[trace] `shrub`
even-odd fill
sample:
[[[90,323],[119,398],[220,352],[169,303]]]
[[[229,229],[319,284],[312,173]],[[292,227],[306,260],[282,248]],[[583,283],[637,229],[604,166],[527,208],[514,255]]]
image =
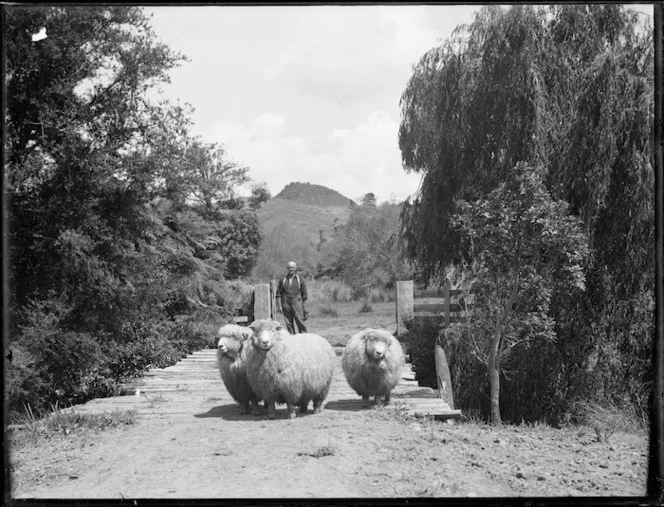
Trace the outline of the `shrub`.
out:
[[[382,288],[374,287],[369,290],[369,298],[371,303],[378,303],[383,302],[388,300],[387,291]]]
[[[489,413],[488,394],[489,386],[485,367],[474,357],[466,339],[454,339],[449,332],[447,337],[443,334],[443,344],[450,371],[455,406],[465,411],[470,410],[475,414],[482,414],[487,418]],[[437,378],[436,374],[434,352],[436,340],[442,331],[442,324],[440,320],[429,319],[425,320],[410,320],[404,323],[407,331],[400,339],[407,345],[413,370],[420,386],[437,389]]]
[[[319,311],[322,316],[326,316],[337,317],[338,313],[336,309],[329,303],[328,304],[320,306]]]
[[[359,310],[359,313],[368,313],[373,312],[373,308],[371,304],[368,300],[365,299],[362,305]]]
[[[316,303],[331,303],[348,302],[353,300],[351,288],[341,282],[333,280],[326,280],[322,281],[316,280],[308,281],[307,288],[309,296],[309,301]]]

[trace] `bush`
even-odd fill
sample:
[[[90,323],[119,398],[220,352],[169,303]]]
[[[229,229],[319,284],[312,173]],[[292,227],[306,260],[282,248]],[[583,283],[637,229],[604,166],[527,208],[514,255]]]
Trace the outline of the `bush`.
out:
[[[336,309],[329,303],[327,304],[319,307],[319,311],[322,316],[326,316],[337,317],[338,313]]]
[[[310,302],[321,304],[335,302],[333,303],[348,302],[353,300],[351,288],[341,282],[333,280],[325,280],[323,281],[313,280],[308,282],[307,288]]]
[[[488,395],[489,387],[486,369],[472,354],[465,340],[456,340],[444,337],[443,344],[452,380],[452,387],[455,406],[465,411],[469,410],[476,414],[481,414],[488,418],[489,412]],[[436,340],[443,329],[441,320],[428,319],[426,320],[410,320],[404,323],[407,331],[401,339],[407,346],[410,356],[412,367],[420,386],[437,389],[437,378],[436,374],[434,352]]]
[[[435,340],[438,334],[439,324],[431,321],[409,320],[404,323],[407,331],[400,339],[408,346],[412,367],[419,385],[423,387],[437,388],[434,356],[433,353]]]
[[[364,300],[362,305],[359,310],[359,313],[368,313],[373,312],[373,308],[371,304],[368,300]]]
[[[369,298],[371,303],[378,303],[388,301],[388,296],[387,293],[389,292],[382,288],[373,287],[369,291]]]

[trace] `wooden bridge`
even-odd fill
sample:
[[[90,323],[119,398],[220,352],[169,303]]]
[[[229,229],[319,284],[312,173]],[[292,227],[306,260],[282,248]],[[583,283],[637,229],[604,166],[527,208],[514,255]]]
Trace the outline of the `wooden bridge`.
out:
[[[210,404],[222,405],[217,409],[226,411],[234,405],[239,412],[239,408],[223,385],[216,365],[216,349],[205,349],[189,355],[176,364],[167,368],[149,370],[143,377],[134,379],[121,386],[119,396],[96,399],[70,409],[82,413],[99,413],[125,409],[136,409],[139,418],[161,418],[190,415],[200,411],[201,405]],[[431,416],[437,419],[458,419],[461,415],[460,410],[454,410],[438,396],[432,388],[419,387],[410,364],[406,364],[401,380],[392,393],[392,403],[401,405],[411,415]],[[363,410],[362,400],[347,383],[341,367],[341,356],[344,347],[337,347],[337,366],[334,379],[324,406],[324,409]],[[178,404],[167,402],[174,392],[186,391],[187,396],[178,398]],[[280,408],[285,407],[277,405],[277,417],[280,417]]]

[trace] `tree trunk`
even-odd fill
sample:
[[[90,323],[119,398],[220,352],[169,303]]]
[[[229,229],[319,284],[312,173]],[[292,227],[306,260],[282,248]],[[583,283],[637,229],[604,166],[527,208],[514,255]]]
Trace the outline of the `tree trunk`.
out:
[[[438,389],[438,396],[444,400],[452,410],[455,408],[454,404],[451,377],[445,352],[442,346],[439,337],[436,341],[434,354],[435,360],[435,365]]]
[[[491,407],[490,422],[493,424],[502,424],[500,412],[500,404],[499,400],[500,390],[500,384],[499,367],[497,363],[496,355],[492,353],[489,360],[488,366],[488,370],[490,385],[490,409]]]
[[[500,366],[498,356],[498,351],[500,342],[502,322],[500,322],[497,327],[494,333],[491,346],[491,350],[488,363],[488,372],[490,384],[490,422],[493,424],[502,424],[500,412],[500,404],[499,400],[500,392]]]

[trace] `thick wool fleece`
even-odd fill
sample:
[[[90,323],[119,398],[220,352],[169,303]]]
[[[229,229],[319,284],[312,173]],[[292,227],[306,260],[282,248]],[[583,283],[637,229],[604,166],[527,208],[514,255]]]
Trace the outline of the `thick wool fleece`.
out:
[[[399,341],[386,330],[369,328],[351,337],[345,347],[342,359],[342,368],[349,385],[361,396],[366,400],[372,395],[377,399],[384,396],[386,403],[390,398],[390,394],[401,378],[401,371],[406,361]],[[372,352],[377,348],[384,348],[384,356],[377,359]]]
[[[312,333],[306,333],[291,335],[276,321],[265,320],[253,322],[252,326],[254,333],[251,340],[243,350],[242,359],[245,365],[249,384],[259,397],[268,403],[269,417],[274,418],[274,403],[287,403],[290,418],[295,417],[294,405],[299,405],[302,412],[306,412],[309,401],[313,401],[314,413],[318,413],[329,391],[334,372],[336,356],[333,348],[325,338]],[[270,342],[267,349],[262,348],[262,339],[267,336]]]
[[[259,399],[253,391],[248,383],[244,367],[238,359],[245,340],[251,336],[251,329],[244,327],[230,324],[220,328],[218,335],[220,336],[218,343],[217,356],[217,362],[221,378],[227,390],[232,397],[241,407],[241,413],[250,413],[252,405],[256,410]]]

